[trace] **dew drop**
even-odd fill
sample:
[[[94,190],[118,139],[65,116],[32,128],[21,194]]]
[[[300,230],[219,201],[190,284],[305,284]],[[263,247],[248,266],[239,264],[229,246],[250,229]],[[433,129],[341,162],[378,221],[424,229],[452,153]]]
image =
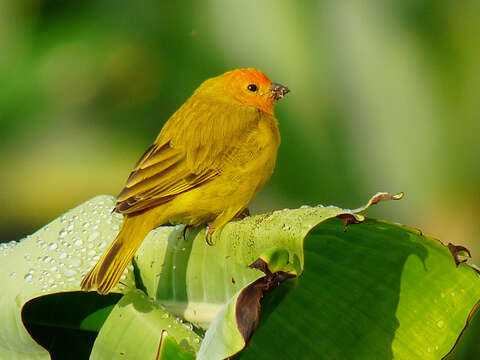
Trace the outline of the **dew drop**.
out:
[[[83,241],[80,239],[79,239],[75,241],[73,245],[76,247],[79,247],[83,245]]]
[[[70,278],[70,277],[74,276],[77,272],[76,270],[66,268],[64,271],[64,275]],[[68,279],[66,280],[70,281],[72,280]]]
[[[59,232],[59,237],[63,238],[64,237],[67,235],[67,230],[63,229]]]
[[[24,276],[24,280],[27,281],[31,281],[33,277],[34,276],[30,273],[28,273]]]
[[[16,273],[17,272],[13,272],[11,273],[10,274],[11,279],[12,278],[15,277]]]
[[[57,249],[58,245],[57,243],[53,242],[48,245],[48,249],[53,250]]]
[[[82,261],[81,259],[76,257],[77,258],[72,258],[70,261],[70,262],[69,266],[72,267],[77,267],[81,265]]]
[[[48,256],[44,256],[42,259],[43,262],[49,263],[52,259],[51,257],[47,255]]]
[[[60,259],[65,259],[67,256],[66,252],[61,252],[58,257]]]
[[[442,320],[440,320],[436,323],[437,327],[442,328],[444,325],[444,321]]]
[[[94,241],[100,234],[98,231],[94,231],[96,232],[91,233],[88,238],[87,241],[90,242]]]

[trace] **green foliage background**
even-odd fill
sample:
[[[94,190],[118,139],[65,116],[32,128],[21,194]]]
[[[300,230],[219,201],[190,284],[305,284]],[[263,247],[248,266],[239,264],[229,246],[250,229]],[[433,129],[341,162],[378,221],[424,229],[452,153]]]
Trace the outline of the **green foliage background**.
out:
[[[0,159],[2,164],[0,201],[4,209],[0,218],[0,240],[19,239],[88,198],[104,193],[117,195],[137,158],[152,141],[164,122],[204,79],[232,68],[251,66],[260,68],[273,80],[289,86],[293,91],[276,108],[283,140],[274,177],[251,207],[254,212],[317,203],[354,207],[375,191],[406,192],[405,200],[373,210],[369,214],[421,228],[427,234],[471,248],[475,261],[480,261],[480,222],[475,218],[480,210],[479,114],[480,72],[480,2],[475,0],[365,1],[270,1],[201,0],[172,2],[162,1],[118,1],[0,0]]]

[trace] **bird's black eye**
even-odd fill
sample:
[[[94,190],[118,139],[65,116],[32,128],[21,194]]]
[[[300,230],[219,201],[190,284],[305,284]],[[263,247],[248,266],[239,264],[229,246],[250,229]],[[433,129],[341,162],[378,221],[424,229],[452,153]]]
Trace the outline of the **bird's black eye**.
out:
[[[255,92],[259,89],[258,88],[255,84],[251,84],[247,86],[247,89],[250,91]]]

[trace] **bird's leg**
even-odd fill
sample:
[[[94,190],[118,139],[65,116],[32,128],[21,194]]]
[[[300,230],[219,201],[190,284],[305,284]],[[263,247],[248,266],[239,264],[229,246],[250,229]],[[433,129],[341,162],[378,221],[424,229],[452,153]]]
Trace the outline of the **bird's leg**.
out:
[[[205,240],[206,238],[206,243],[210,246],[214,245],[213,244],[212,239],[213,234],[215,230],[215,229],[212,225],[212,223],[211,223],[207,225],[206,230],[206,235]]]
[[[235,217],[235,215],[241,212],[241,210],[239,209],[235,209],[233,210],[229,209],[219,214],[212,223],[208,224],[206,230],[206,241],[208,245],[213,245],[212,238],[215,232],[221,229],[226,224]]]

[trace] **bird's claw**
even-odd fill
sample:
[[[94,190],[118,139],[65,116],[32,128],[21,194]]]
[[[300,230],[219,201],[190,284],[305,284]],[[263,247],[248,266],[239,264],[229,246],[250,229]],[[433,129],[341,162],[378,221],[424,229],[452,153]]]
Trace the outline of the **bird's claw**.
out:
[[[214,232],[214,228],[210,226],[212,225],[207,225],[206,230],[206,234],[205,238],[206,242],[209,246],[211,246],[213,245],[212,238]]]

